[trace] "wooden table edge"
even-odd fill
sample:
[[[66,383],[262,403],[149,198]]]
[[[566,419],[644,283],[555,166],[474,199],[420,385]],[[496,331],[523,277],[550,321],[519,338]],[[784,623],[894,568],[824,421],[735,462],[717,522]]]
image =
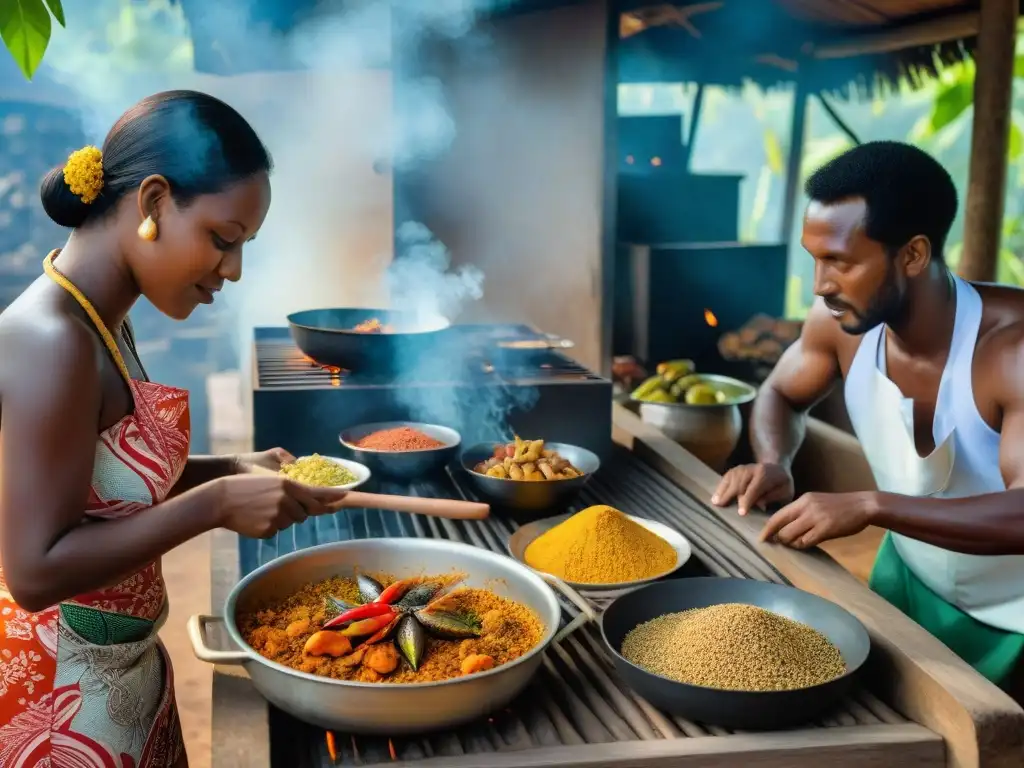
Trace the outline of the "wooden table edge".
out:
[[[268,705],[240,666],[214,666],[211,725],[211,764],[217,768],[270,768],[270,741]],[[240,579],[238,535],[219,528],[212,533],[210,550],[212,614],[222,615],[227,596]]]

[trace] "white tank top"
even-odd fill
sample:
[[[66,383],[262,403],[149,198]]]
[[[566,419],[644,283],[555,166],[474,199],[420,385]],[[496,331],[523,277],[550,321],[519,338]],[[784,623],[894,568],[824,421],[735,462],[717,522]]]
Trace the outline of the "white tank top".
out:
[[[884,324],[864,334],[845,380],[844,395],[850,418],[880,490],[904,495],[955,498],[1005,491],[999,467],[1000,434],[987,425],[978,412],[973,392],[972,363],[982,316],[982,300],[975,287],[956,277],[956,312],[949,356],[941,378],[933,423],[934,451],[926,458],[919,457],[914,442],[913,401],[905,397],[886,375]],[[897,550],[909,569],[937,594],[981,622],[1009,631],[1024,633],[1024,556],[981,556],[956,553],[895,533],[891,534]]]

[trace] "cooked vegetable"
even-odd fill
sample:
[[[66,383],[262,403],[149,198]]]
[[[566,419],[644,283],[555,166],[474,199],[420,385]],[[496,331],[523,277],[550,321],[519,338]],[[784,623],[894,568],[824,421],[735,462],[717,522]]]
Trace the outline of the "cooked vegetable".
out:
[[[642,383],[631,395],[632,399],[644,402],[655,403],[676,404],[683,403],[696,406],[722,404],[736,396],[729,384],[720,384],[695,373],[692,361],[686,360],[677,360],[657,365],[658,375],[651,377]]]
[[[491,458],[476,465],[474,471],[494,478],[521,481],[539,481],[571,479],[585,474],[554,450],[546,449],[544,440],[523,440],[516,435],[514,443],[497,445]]]

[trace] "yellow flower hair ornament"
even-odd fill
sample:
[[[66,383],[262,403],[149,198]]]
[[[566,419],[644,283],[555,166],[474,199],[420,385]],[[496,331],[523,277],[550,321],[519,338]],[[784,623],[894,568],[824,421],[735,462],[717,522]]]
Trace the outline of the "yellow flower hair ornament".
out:
[[[104,184],[102,161],[102,152],[96,146],[87,146],[70,154],[63,171],[64,180],[72,192],[80,198],[87,205],[92,203],[99,195]]]

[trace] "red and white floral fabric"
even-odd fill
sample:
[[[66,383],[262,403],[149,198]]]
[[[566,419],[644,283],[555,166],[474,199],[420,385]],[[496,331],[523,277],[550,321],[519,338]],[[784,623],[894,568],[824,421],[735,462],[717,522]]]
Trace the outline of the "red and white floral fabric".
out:
[[[86,641],[62,618],[60,605],[34,614],[19,608],[7,590],[0,563],[0,768],[168,768],[176,763],[183,749],[174,695],[171,665],[157,636],[168,606],[159,562],[153,563],[114,586],[78,596],[68,603],[153,623],[151,631],[141,640],[100,646]],[[190,435],[187,391],[134,379],[131,383],[135,411],[101,434],[97,442],[93,478],[83,521],[126,517],[161,502],[178,480],[187,461]],[[31,514],[30,510],[7,512]]]

